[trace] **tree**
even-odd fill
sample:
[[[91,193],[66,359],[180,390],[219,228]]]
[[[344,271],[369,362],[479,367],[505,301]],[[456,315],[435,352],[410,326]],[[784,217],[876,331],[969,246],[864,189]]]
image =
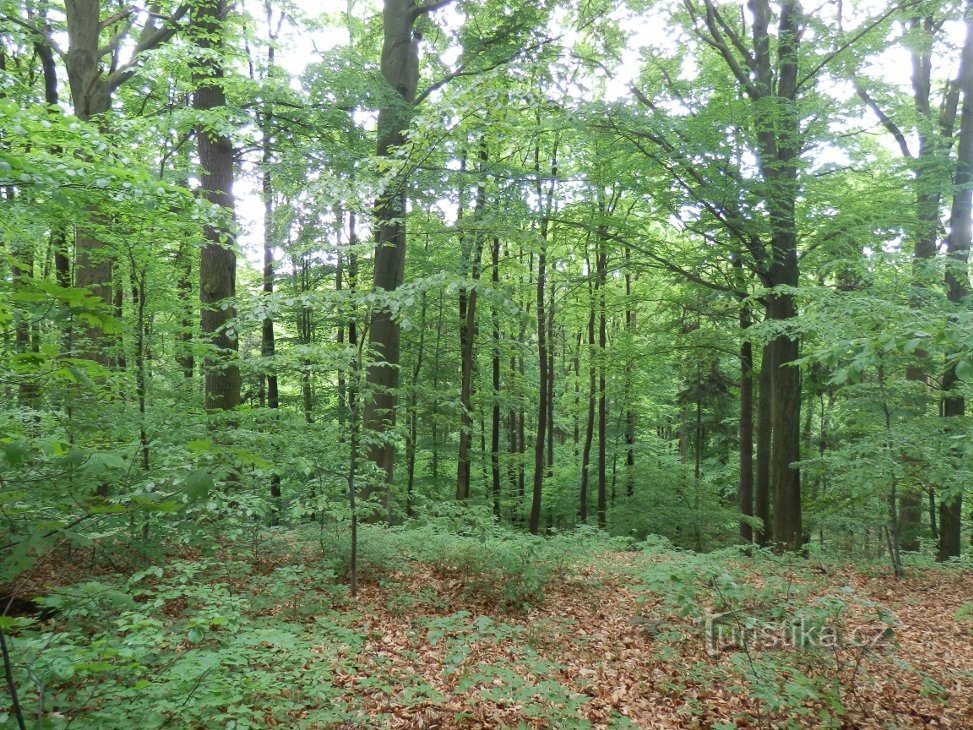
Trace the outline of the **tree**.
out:
[[[229,135],[222,130],[222,115],[226,102],[223,86],[224,72],[221,58],[228,6],[225,0],[205,0],[194,7],[191,18],[192,35],[199,53],[194,71],[197,88],[194,98],[194,109],[200,114],[197,129],[198,152],[202,171],[200,183],[203,198],[217,208],[216,219],[204,225],[205,244],[201,251],[199,268],[201,309],[201,336],[211,344],[212,349],[205,362],[205,408],[231,411],[240,404],[241,381],[239,367],[234,359],[238,349],[238,338],[233,328],[237,312],[231,301],[236,294],[236,259],[232,229],[233,213],[233,147]]]

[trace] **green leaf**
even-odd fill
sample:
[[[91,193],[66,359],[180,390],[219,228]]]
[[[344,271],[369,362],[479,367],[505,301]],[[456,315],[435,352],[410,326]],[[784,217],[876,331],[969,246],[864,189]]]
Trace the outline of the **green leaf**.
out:
[[[956,375],[960,380],[967,381],[973,379],[973,360],[964,359],[956,363]]]
[[[10,467],[16,467],[22,465],[26,459],[28,452],[28,446],[26,441],[19,440],[3,444],[4,459]]]
[[[190,473],[184,480],[185,486],[185,492],[190,502],[205,498],[214,485],[212,476],[208,470],[204,469],[199,469]]]

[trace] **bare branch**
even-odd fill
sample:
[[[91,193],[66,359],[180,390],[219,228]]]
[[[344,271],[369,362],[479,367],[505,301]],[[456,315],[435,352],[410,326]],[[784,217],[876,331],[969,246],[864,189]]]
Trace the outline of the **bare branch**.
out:
[[[99,29],[104,30],[121,21],[129,18],[136,12],[136,8],[133,6],[129,6],[110,16],[99,22]]]
[[[854,79],[854,85],[859,96],[866,105],[876,116],[880,122],[893,137],[896,141],[903,155],[907,158],[912,159],[913,155],[909,147],[906,137],[898,126],[878,105],[868,92],[860,80]]]
[[[436,11],[451,4],[455,0],[433,0],[422,5],[417,5],[411,12],[411,17],[413,21],[419,17]]]

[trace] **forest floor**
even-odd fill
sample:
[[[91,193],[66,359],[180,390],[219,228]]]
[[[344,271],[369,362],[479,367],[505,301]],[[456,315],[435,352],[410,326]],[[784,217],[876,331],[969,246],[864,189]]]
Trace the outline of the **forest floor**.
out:
[[[365,672],[341,677],[341,684],[370,714],[383,715],[403,727],[437,727],[564,726],[565,689],[583,701],[576,714],[597,727],[694,728],[720,725],[777,727],[782,720],[809,727],[821,727],[820,701],[801,702],[801,713],[786,705],[787,677],[773,676],[759,680],[740,664],[740,644],[721,648],[706,640],[705,623],[672,614],[659,599],[633,588],[632,579],[648,556],[614,552],[566,581],[550,587],[543,605],[530,608],[525,615],[498,612],[470,603],[462,577],[428,572],[402,574],[388,587],[366,587],[358,629],[369,638],[362,651]],[[846,712],[842,722],[847,727],[940,727],[973,728],[973,622],[956,619],[973,598],[973,576],[940,571],[901,580],[861,573],[850,567],[812,578],[821,594],[835,588],[883,605],[895,618],[894,636],[883,642],[882,625],[863,615],[846,628],[870,645],[838,648],[823,660],[805,663],[820,679],[835,685]],[[416,703],[411,695],[369,690],[374,676],[396,678],[419,677],[443,699]],[[428,634],[414,630],[439,618],[466,614],[467,624],[455,621],[445,640],[430,642]],[[404,587],[410,595],[436,595],[437,605],[417,603],[404,612],[398,608]],[[500,667],[510,667],[523,681],[514,692]],[[781,706],[777,714],[768,710],[776,693]],[[794,648],[778,646],[773,649],[783,654]],[[775,671],[775,660],[762,666]]]
[[[307,542],[291,550],[268,551],[258,556],[220,553],[204,558],[191,552],[125,581],[131,600],[102,601],[58,625],[43,623],[14,636],[15,663],[31,671],[21,677],[23,706],[47,717],[51,726],[122,728],[138,715],[141,727],[448,728],[541,727],[707,728],[712,727],[973,727],[973,571],[963,568],[914,567],[904,580],[834,562],[694,556],[682,551],[598,551],[531,582],[529,561],[504,580],[521,582],[519,591],[469,562],[385,560],[383,570],[365,562],[358,597],[347,597],[348,585],[323,569],[319,553]],[[78,566],[49,563],[31,581],[69,580],[77,585],[112,586],[110,570],[81,583]],[[772,631],[800,613],[814,624],[801,640]],[[49,677],[44,692],[32,692],[30,678]],[[13,725],[0,704],[0,726]]]

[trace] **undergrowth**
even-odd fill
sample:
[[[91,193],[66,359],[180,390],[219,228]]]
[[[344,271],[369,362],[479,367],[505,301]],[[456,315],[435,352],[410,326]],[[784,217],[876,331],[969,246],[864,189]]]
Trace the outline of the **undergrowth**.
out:
[[[268,531],[190,558],[162,560],[126,578],[109,574],[73,586],[55,587],[37,602],[53,619],[41,621],[29,616],[0,617],[10,645],[14,675],[21,705],[38,728],[129,728],[134,716],[144,728],[181,727],[259,728],[275,723],[294,727],[382,726],[382,719],[371,716],[336,682],[337,675],[358,676],[381,691],[403,693],[402,702],[436,702],[436,692],[418,680],[406,687],[400,678],[382,677],[360,652],[369,638],[359,619],[369,607],[353,605],[347,597],[347,532],[319,525]],[[410,594],[399,581],[418,569],[449,578],[462,585],[461,596],[472,606],[517,614],[542,602],[551,580],[567,580],[572,570],[598,552],[622,545],[589,528],[543,539],[499,527],[487,512],[445,511],[404,527],[361,526],[359,572],[364,581],[395,584],[401,614],[412,613],[421,605],[442,613],[446,608],[429,587]],[[456,679],[463,686],[482,685],[484,691],[520,697],[525,716],[551,722],[559,715],[575,717],[579,701],[559,683],[543,676],[555,672],[527,644],[516,662],[466,668]],[[448,641],[461,665],[464,645],[474,640],[512,638],[510,626],[462,611],[427,621],[428,641]],[[14,719],[0,711],[0,724],[9,725]],[[526,671],[534,680],[518,679]]]

